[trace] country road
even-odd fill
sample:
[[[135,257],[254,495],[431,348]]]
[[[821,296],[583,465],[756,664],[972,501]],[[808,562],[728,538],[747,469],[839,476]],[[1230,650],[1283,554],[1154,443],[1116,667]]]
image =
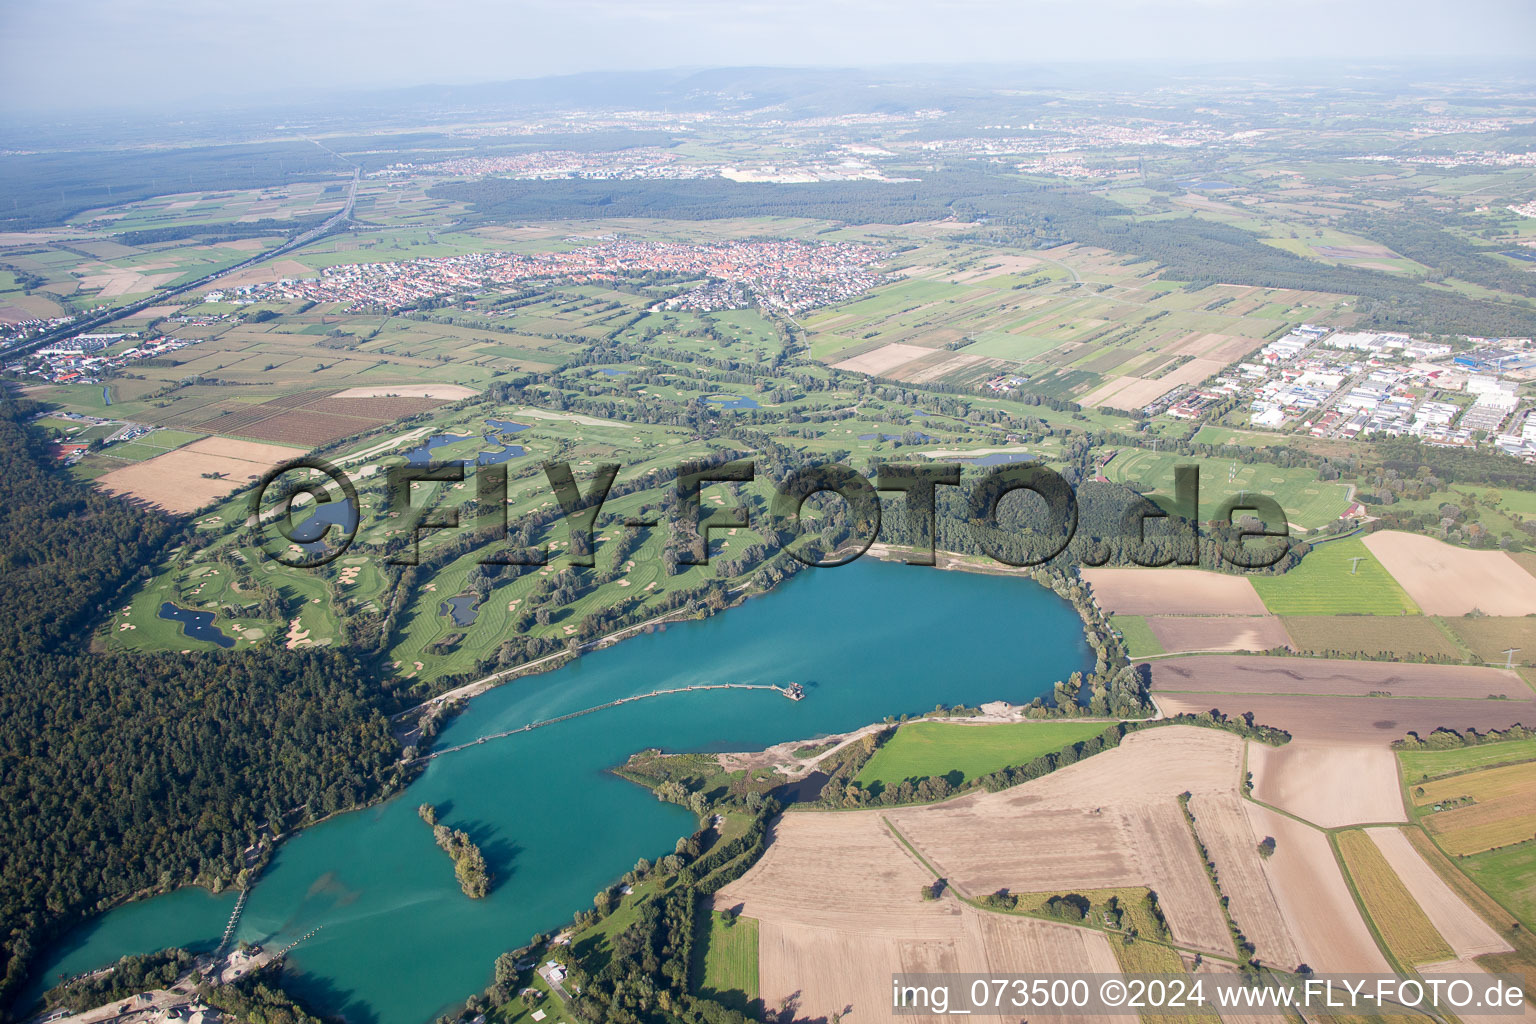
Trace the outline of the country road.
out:
[[[361,176],[361,166],[354,166],[346,201],[339,211],[320,225],[292,239],[233,266],[222,268],[186,284],[164,288],[126,306],[114,308],[89,318],[48,331],[12,346],[0,350],[0,358],[23,354],[56,342],[70,338],[123,318],[150,306],[164,304],[168,299],[205,286],[220,278],[280,257],[311,243],[350,221]]]

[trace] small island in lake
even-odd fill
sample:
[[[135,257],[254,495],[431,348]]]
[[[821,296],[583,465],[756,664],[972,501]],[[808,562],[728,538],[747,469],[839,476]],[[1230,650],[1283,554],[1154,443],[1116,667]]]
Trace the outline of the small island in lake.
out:
[[[418,809],[419,816],[432,828],[437,845],[446,852],[454,863],[455,875],[465,895],[471,898],[482,898],[489,894],[491,878],[483,854],[467,833],[438,823],[436,809],[431,803],[423,803]]]

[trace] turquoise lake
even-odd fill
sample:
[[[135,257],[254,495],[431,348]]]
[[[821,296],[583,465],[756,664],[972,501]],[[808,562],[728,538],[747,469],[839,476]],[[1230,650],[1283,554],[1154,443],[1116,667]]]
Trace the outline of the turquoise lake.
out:
[[[436,758],[405,793],[381,805],[335,818],[284,842],[251,894],[236,937],[277,949],[317,928],[289,957],[293,988],[323,1013],[344,1015],[351,1024],[420,1024],[489,983],[494,957],[562,924],[643,857],[655,860],[696,827],[694,815],[608,773],[636,750],[744,750],[856,728],[887,716],[928,711],[937,703],[1026,702],[1093,661],[1075,611],[1051,592],[1027,580],[884,563],[868,558],[837,569],[808,569],[773,592],[719,615],[629,639],[550,673],[514,681],[477,698],[435,741],[443,748],[633,694],[702,682],[802,683],[808,696],[797,703],[770,691],[699,691],[638,701]],[[101,966],[122,955],[175,945],[211,949],[220,936],[235,897],[188,889],[117,909],[82,928],[55,950],[41,977],[52,979]],[[416,809],[422,801],[436,804],[442,823],[468,831],[484,851],[497,880],[489,899],[466,899]]]

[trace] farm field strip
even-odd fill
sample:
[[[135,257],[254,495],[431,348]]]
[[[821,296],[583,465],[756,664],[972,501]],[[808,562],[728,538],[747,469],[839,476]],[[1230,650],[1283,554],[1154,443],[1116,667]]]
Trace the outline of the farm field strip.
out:
[[[1366,833],[1437,932],[1450,945],[1456,957],[1469,957],[1488,953],[1509,951],[1512,947],[1490,926],[1453,892],[1425,861],[1402,830],[1390,828],[1370,828]]]
[[[1451,959],[1455,954],[1390,866],[1378,847],[1363,830],[1348,830],[1336,834],[1335,839],[1354,887],[1383,940],[1399,960],[1410,965],[1441,962]]]
[[[1023,765],[1041,755],[1104,732],[1104,723],[1030,722],[979,725],[934,721],[905,723],[881,746],[856,777],[859,783],[866,786],[877,782],[888,788],[908,779],[937,777],[956,772],[966,781],[1008,766]]]
[[[1215,863],[1222,892],[1229,899],[1228,912],[1255,947],[1256,955],[1262,962],[1286,969],[1295,968],[1301,961],[1293,939],[1285,925],[1269,881],[1264,874],[1257,844],[1263,837],[1256,836],[1236,794],[1216,794],[1202,793],[1191,797],[1188,808],[1195,819],[1195,831]]]
[[[1536,804],[1530,797],[1536,790],[1536,761],[1483,769],[1412,785],[1410,789],[1411,797],[1424,825],[1448,853],[1459,857],[1536,840]]]
[[[1309,965],[1324,964],[1333,971],[1389,972],[1390,968],[1359,912],[1325,833],[1247,800],[1242,804],[1255,834],[1276,838],[1276,852],[1261,864],[1276,898],[1281,915],[1296,943],[1298,955]]]
[[[1536,613],[1536,578],[1503,551],[1474,551],[1449,545],[1430,537],[1396,531],[1380,531],[1366,536],[1362,545],[1383,564],[1427,614],[1459,617],[1473,612],[1499,616],[1520,616]]]
[[[1253,585],[1269,611],[1282,616],[1310,615],[1367,614],[1388,616],[1419,613],[1419,608],[1403,588],[1376,558],[1370,548],[1357,537],[1329,542],[1313,547],[1296,567],[1279,576],[1254,576]]]
[[[1536,739],[1490,741],[1470,746],[1441,749],[1411,749],[1398,751],[1397,756],[1402,766],[1405,781],[1411,784],[1451,775],[1455,775],[1483,768],[1526,761],[1536,761]]]

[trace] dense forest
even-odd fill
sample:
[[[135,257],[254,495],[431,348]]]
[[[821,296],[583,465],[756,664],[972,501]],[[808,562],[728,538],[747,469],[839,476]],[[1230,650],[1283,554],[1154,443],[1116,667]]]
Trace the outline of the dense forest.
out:
[[[1349,215],[1340,223],[1343,229],[1378,241],[1399,254],[1431,268],[1431,274],[1437,278],[1450,276],[1512,294],[1536,298],[1536,276],[1490,254],[1503,246],[1484,250],[1459,238],[1416,211],[1395,211],[1390,215],[1373,211]]]
[[[1248,231],[1194,217],[1142,222],[1123,216],[1106,218],[1076,203],[1004,218],[1003,223],[978,234],[978,240],[1040,248],[1071,242],[1090,245],[1155,261],[1162,267],[1161,278],[1204,284],[1226,283],[1327,292],[1359,296],[1360,327],[1421,332],[1495,335],[1536,333],[1536,307],[1468,298],[1378,271],[1334,266],[1304,258],[1267,244]]]
[[[1044,191],[1012,179],[974,173],[957,172],[918,182],[774,183],[744,183],[723,179],[609,181],[525,181],[497,178],[445,183],[430,190],[428,195],[472,204],[472,218],[486,223],[541,219],[634,217],[703,220],[740,217],[791,216],[860,223],[904,223],[947,218],[969,196],[993,196],[1005,190],[1033,194]]]
[[[286,235],[295,236],[323,224],[327,216],[319,215],[311,217],[282,220],[263,218],[248,222],[198,223],[125,231],[115,237],[123,245],[140,246],[195,238],[212,243],[274,235]]]
[[[339,178],[351,168],[328,151],[306,142],[296,141],[246,145],[124,151],[43,152],[8,156],[0,165],[0,193],[13,200],[12,209],[0,211],[0,230],[16,231],[56,224],[84,210],[181,192],[262,188],[297,181]]]
[[[99,492],[56,469],[47,446],[25,423],[34,407],[9,397],[0,401],[0,562],[7,580],[0,617],[0,802],[7,810],[7,826],[0,835],[0,1008],[14,1015],[27,1009],[10,1005],[48,942],[67,926],[131,894],[193,882],[217,886],[234,885],[262,853],[244,851],[270,822],[284,829],[369,800],[396,786],[395,746],[367,675],[350,656],[329,650],[288,651],[275,645],[237,654],[133,655],[90,653],[91,627],[125,583],[132,582],[180,532],[163,518]]]

